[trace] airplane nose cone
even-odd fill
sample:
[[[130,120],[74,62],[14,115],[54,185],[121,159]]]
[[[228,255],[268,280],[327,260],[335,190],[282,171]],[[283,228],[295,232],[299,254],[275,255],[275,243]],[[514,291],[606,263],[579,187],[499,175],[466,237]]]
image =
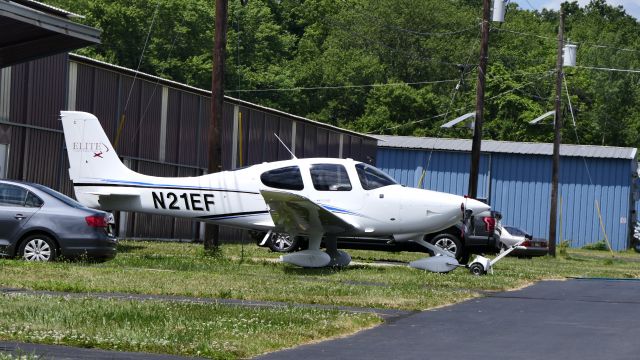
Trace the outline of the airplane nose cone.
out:
[[[485,211],[490,210],[490,206],[480,201],[473,199],[466,199],[466,201],[465,208],[472,211],[473,215],[476,215],[480,213]]]

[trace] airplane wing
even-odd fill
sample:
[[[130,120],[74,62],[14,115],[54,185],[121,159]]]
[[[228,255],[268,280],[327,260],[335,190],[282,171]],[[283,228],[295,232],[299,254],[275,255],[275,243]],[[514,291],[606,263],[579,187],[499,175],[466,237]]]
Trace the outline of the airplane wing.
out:
[[[350,232],[358,228],[354,225],[349,223],[307,198],[296,194],[281,191],[261,190],[261,194],[269,207],[271,216],[275,225],[276,231],[285,232],[292,234],[309,234],[310,232],[319,231],[329,234],[341,234]]]

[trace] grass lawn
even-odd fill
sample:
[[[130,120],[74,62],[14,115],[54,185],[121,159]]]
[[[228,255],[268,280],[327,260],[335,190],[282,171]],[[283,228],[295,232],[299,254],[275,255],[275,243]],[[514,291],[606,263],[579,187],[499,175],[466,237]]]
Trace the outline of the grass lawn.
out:
[[[62,297],[11,295],[0,295],[0,338],[26,342],[57,344],[115,350],[138,351],[208,357],[218,359],[230,359],[243,358],[320,339],[351,333],[379,323],[380,319],[372,314],[353,314],[335,311],[295,308],[252,308],[228,306],[152,301],[132,301],[93,299],[69,299]]]
[[[507,258],[497,264],[493,275],[477,277],[462,268],[447,274],[434,274],[402,266],[385,267],[366,265],[373,260],[410,261],[426,255],[421,253],[395,253],[349,250],[354,260],[364,265],[352,265],[344,269],[303,269],[273,261],[279,256],[255,245],[224,245],[216,255],[206,255],[200,244],[122,241],[116,259],[102,263],[73,262],[33,263],[10,259],[0,259],[0,287],[76,292],[114,292],[260,300],[418,310],[454,303],[478,296],[483,292],[513,289],[544,279],[561,279],[572,276],[593,277],[640,278],[640,255],[632,252],[616,253],[615,257],[604,251],[571,250],[555,259],[548,257],[529,259]],[[0,295],[0,339],[55,343],[135,351],[145,351],[224,358],[246,357],[315,340],[352,333],[380,322],[376,316],[305,308],[255,309],[220,305],[184,304],[156,301],[139,302],[119,300],[73,299],[19,295]],[[33,316],[38,308],[42,315]]]

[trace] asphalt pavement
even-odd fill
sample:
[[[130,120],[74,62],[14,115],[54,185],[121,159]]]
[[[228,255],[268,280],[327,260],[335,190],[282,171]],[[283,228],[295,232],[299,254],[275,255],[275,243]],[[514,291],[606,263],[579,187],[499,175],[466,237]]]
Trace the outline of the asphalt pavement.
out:
[[[440,309],[423,312],[389,321],[378,327],[347,337],[268,354],[257,359],[350,359],[522,359],[543,359],[582,360],[597,359],[640,360],[640,280],[573,279],[565,281],[544,281],[518,291],[498,293]]]

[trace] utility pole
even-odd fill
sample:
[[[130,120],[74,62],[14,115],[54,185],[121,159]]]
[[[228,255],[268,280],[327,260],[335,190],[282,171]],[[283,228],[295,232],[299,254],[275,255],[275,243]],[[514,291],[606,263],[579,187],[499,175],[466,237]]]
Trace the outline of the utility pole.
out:
[[[483,0],[483,15],[482,19],[480,56],[477,85],[476,108],[473,139],[472,143],[471,162],[469,182],[468,195],[472,198],[476,198],[478,182],[482,132],[484,105],[485,77],[487,67],[488,59],[489,25],[490,7],[489,0]]]
[[[560,18],[558,34],[558,44],[556,78],[555,118],[554,127],[553,161],[552,168],[552,182],[549,227],[549,255],[556,257],[556,237],[558,194],[558,184],[560,156],[559,152],[561,140],[562,117],[561,104],[561,98],[563,75],[563,49],[564,43],[563,39],[564,25],[564,13],[561,6],[560,13]]]
[[[208,133],[208,152],[209,158],[208,171],[210,173],[222,171],[221,158],[220,127],[223,116],[224,84],[224,72],[227,26],[228,0],[216,0],[215,35],[213,54],[212,81],[211,118]],[[206,250],[211,250],[219,247],[219,226],[207,223],[205,227],[205,233],[204,246]]]

